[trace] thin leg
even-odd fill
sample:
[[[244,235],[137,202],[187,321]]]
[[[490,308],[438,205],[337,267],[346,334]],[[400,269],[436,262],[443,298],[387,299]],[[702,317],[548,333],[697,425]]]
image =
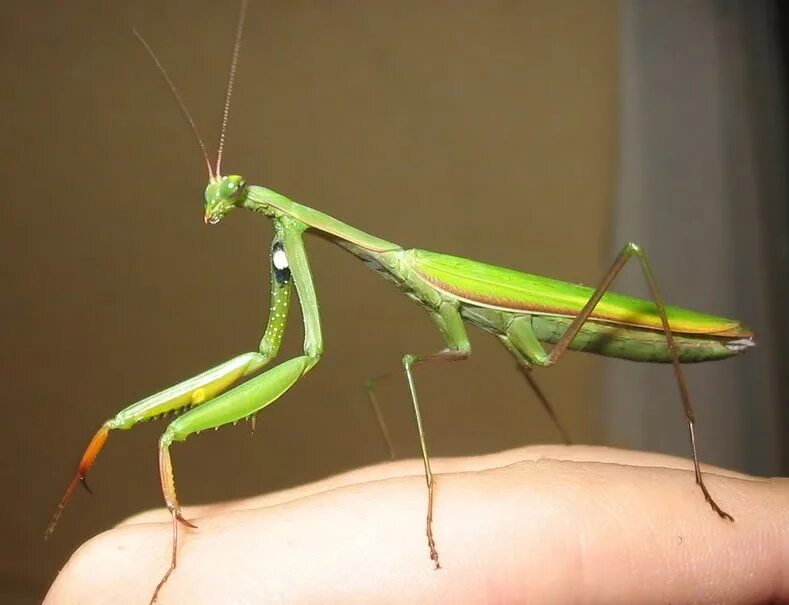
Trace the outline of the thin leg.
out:
[[[538,398],[562,437],[563,442],[567,445],[571,445],[571,441],[568,433],[559,420],[554,409],[532,375],[532,368],[521,365],[520,367],[530,386]]]
[[[571,441],[568,433],[560,421],[556,413],[554,408],[536,381],[532,373],[532,365],[524,354],[518,349],[508,335],[502,335],[498,338],[512,354],[516,358],[517,366],[521,370],[529,385],[560,434],[563,441],[566,445],[570,445]]]
[[[375,393],[375,389],[379,382],[390,377],[394,376],[396,372],[392,371],[366,379],[365,383],[365,390],[369,404],[377,421],[380,431],[388,451],[389,457],[392,461],[395,457],[395,453],[392,441],[389,434],[377,397]]]
[[[440,563],[433,535],[432,527],[434,492],[434,479],[430,464],[428,449],[413,375],[413,368],[417,365],[434,361],[460,361],[468,358],[468,352],[451,350],[447,349],[437,353],[422,355],[407,354],[403,358],[403,363],[406,373],[416,419],[423,459],[428,496],[428,504],[426,518],[426,533],[431,559],[434,563],[436,569],[440,568]]]
[[[529,366],[519,365],[520,368],[527,381],[560,434],[564,444],[571,445],[572,443],[568,433],[559,420],[557,414],[542,390],[537,383],[532,373],[532,368]]]
[[[457,310],[454,306],[444,303],[437,312],[432,316],[447,341],[449,348],[436,353],[419,355],[413,354],[407,354],[403,357],[402,362],[406,375],[413,405],[423,459],[428,496],[428,501],[426,519],[426,533],[431,559],[434,563],[436,569],[440,568],[440,563],[434,540],[432,526],[434,494],[434,477],[431,469],[426,438],[414,380],[413,372],[414,366],[435,361],[457,361],[467,359],[470,354],[470,346],[463,321]]]
[[[704,484],[697,453],[695,430],[695,417],[683,372],[680,363],[672,332],[667,317],[664,303],[645,253],[638,245],[630,242],[621,251],[595,291],[580,313],[573,321],[549,354],[545,355],[544,348],[542,355],[529,360],[541,365],[548,366],[557,362],[565,352],[604,294],[609,288],[628,260],[634,256],[638,258],[644,274],[663,327],[683,405],[688,425],[696,482],[699,486],[705,499],[716,513],[726,520],[733,521],[733,517],[721,509],[712,497]]]

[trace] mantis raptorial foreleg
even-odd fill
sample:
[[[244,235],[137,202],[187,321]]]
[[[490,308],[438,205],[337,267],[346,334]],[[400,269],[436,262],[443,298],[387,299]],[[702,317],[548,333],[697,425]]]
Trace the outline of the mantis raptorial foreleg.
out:
[[[318,362],[323,350],[322,334],[316,295],[302,238],[303,224],[283,219],[274,225],[282,240],[276,239],[272,248],[272,284],[288,285],[292,276],[300,300],[305,329],[304,344],[304,355],[290,359],[241,385],[184,414],[170,423],[159,441],[159,461],[161,485],[166,504],[172,518],[172,549],[170,566],[153,593],[151,603],[155,602],[160,590],[176,567],[177,560],[178,522],[195,527],[183,518],[177,499],[169,448],[174,441],[184,441],[189,435],[238,421],[254,414],[271,404],[295,384],[298,379]],[[261,344],[278,349],[285,323],[284,309],[277,304],[276,290],[272,297],[272,311],[266,333]]]
[[[123,410],[103,424],[91,440],[80,461],[76,473],[59,504],[46,530],[45,537],[50,537],[70,496],[80,481],[87,488],[86,477],[96,458],[105,444],[111,430],[120,429],[127,430],[141,422],[184,410],[199,405],[228,388],[241,377],[248,373],[250,367],[259,366],[265,363],[264,356],[258,353],[249,352],[227,361],[194,377],[133,404]]]
[[[566,351],[603,296],[629,259],[636,256],[639,260],[649,288],[651,296],[661,320],[681,396],[688,425],[696,482],[699,486],[705,499],[717,514],[723,518],[732,521],[732,517],[720,508],[708,491],[703,481],[697,454],[695,431],[695,418],[672,332],[667,317],[664,303],[645,253],[637,244],[630,242],[621,251],[593,294],[549,353],[537,339],[531,327],[531,318],[526,315],[514,320],[507,331],[507,337],[512,344],[525,355],[532,364],[546,367],[555,364]]]
[[[289,270],[286,274],[276,268],[277,254],[282,252],[283,244],[279,233],[272,244],[271,300],[272,304],[266,330],[259,346],[259,351],[244,353],[202,373],[128,406],[104,423],[91,440],[81,459],[76,473],[59,504],[46,530],[45,537],[51,535],[68,500],[78,484],[82,483],[87,489],[86,476],[107,440],[110,431],[117,429],[127,430],[141,422],[184,411],[207,402],[228,389],[241,378],[256,372],[269,363],[278,353],[285,327],[292,286]]]
[[[241,420],[259,411],[277,399],[291,387],[317,360],[307,354],[289,360],[279,365],[176,419],[168,427],[159,442],[159,461],[161,485],[167,507],[172,517],[173,542],[170,567],[157,586],[151,602],[155,602],[159,591],[176,566],[178,527],[179,522],[191,527],[196,527],[183,517],[177,500],[169,448],[173,441],[184,441],[189,435]]]

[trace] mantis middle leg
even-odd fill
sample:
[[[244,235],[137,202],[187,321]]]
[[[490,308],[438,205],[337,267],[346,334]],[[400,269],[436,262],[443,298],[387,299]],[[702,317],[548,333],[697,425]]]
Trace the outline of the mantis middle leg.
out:
[[[518,368],[523,374],[528,384],[559,433],[566,446],[572,443],[568,433],[561,422],[554,408],[532,375],[532,365],[526,356],[514,346],[506,334],[500,334],[499,339],[515,358]],[[375,388],[381,380],[391,377],[396,372],[391,371],[366,379],[364,386],[369,404],[378,424],[380,431],[389,454],[390,460],[395,458],[394,448],[375,392]]]
[[[455,305],[445,302],[437,310],[430,315],[447,341],[447,348],[439,352],[427,354],[406,354],[402,360],[406,375],[413,405],[423,460],[428,494],[428,501],[426,519],[426,533],[430,555],[437,569],[441,567],[432,529],[432,524],[435,482],[430,463],[428,448],[412,369],[418,365],[435,361],[458,361],[468,359],[471,349],[463,319]],[[561,433],[564,440],[569,443],[569,439],[548,400],[528,373],[530,368],[524,356],[506,342],[506,336],[501,336],[504,342],[519,361],[520,366],[526,369],[528,382]],[[380,423],[380,412],[376,413]],[[370,403],[375,403],[374,398]]]
[[[440,568],[440,563],[434,540],[432,529],[434,490],[434,479],[430,464],[429,456],[425,433],[414,380],[413,369],[417,365],[434,361],[460,361],[468,358],[471,350],[470,345],[463,320],[455,306],[446,302],[441,304],[437,311],[433,312],[431,316],[446,340],[448,347],[440,352],[425,354],[407,354],[403,356],[402,362],[406,375],[413,405],[423,460],[428,497],[426,520],[426,533],[431,560],[434,562],[436,569]]]

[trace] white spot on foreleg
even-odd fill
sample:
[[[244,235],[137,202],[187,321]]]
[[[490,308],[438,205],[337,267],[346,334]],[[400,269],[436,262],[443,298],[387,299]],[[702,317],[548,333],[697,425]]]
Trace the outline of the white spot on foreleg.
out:
[[[285,269],[289,267],[287,256],[284,250],[280,249],[276,249],[273,253],[272,259],[273,265],[276,269],[281,270]]]

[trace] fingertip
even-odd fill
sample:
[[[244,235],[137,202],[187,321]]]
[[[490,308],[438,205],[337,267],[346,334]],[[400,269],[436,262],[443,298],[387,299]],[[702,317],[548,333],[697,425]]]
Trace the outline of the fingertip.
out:
[[[157,546],[153,540],[151,532],[140,531],[136,528],[119,528],[107,531],[92,538],[77,549],[60,572],[49,590],[44,602],[48,605],[66,605],[76,603],[86,604],[95,603],[110,603],[121,605],[141,602],[138,593],[130,588],[140,584],[145,568],[151,560],[157,560]],[[161,540],[161,546],[165,546],[165,540]]]

